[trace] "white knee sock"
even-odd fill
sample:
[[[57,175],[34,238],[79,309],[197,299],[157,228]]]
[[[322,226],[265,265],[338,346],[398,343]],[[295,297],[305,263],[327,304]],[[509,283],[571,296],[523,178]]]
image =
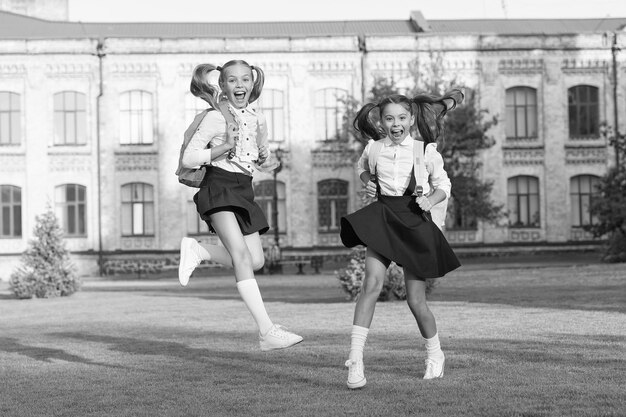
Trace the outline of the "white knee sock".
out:
[[[249,279],[237,282],[237,288],[245,304],[252,315],[258,327],[261,334],[265,334],[269,331],[273,324],[266,311],[262,297],[257,283],[255,279]]]
[[[435,334],[432,338],[428,339],[424,338],[427,354],[427,358],[439,361],[443,359],[444,355],[441,349],[438,334]]]
[[[351,335],[351,347],[349,355],[349,360],[362,360],[365,343],[368,335],[369,329],[361,326],[353,325]]]

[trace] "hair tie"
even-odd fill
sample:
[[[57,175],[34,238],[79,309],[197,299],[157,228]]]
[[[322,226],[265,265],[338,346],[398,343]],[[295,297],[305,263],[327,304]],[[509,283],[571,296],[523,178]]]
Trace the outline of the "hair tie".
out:
[[[255,70],[255,67],[252,65],[250,65],[250,69],[253,70]]]
[[[221,72],[222,71],[222,67],[221,66],[217,66],[216,69],[217,70]]]

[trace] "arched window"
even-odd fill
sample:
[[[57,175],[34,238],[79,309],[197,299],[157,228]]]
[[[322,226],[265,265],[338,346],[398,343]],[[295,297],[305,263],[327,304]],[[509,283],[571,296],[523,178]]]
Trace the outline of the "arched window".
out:
[[[347,91],[337,88],[328,88],[319,90],[315,94],[315,119],[316,139],[325,141],[336,140],[344,133],[344,123],[343,119],[345,111],[345,103],[343,102],[347,96]]]
[[[340,222],[341,217],[347,215],[348,207],[348,182],[337,179],[330,179],[318,182],[318,230],[322,232],[335,232],[339,230]]]
[[[267,219],[271,229],[275,229],[274,218],[274,207],[273,203],[274,191],[274,180],[265,180],[259,182],[254,185],[255,201],[259,204]],[[286,191],[285,183],[278,181],[276,183],[277,204],[278,224],[278,229],[280,233],[286,233]]]
[[[194,235],[209,234],[209,229],[207,223],[201,218],[197,211],[196,205],[192,198],[187,201],[187,231],[188,235]]]
[[[597,186],[600,180],[599,177],[591,175],[579,175],[571,178],[570,183],[571,225],[574,227],[580,227],[596,223],[597,219],[590,212],[590,207],[594,199],[598,195]]]
[[[73,91],[63,91],[55,94],[53,99],[54,115],[54,145],[81,145],[86,143],[86,103],[85,94]]]
[[[528,176],[517,176],[508,179],[508,197],[509,223],[511,227],[540,227],[539,197],[539,182],[536,177]]]
[[[12,92],[0,91],[0,146],[5,145],[19,145],[21,142],[21,131],[20,116],[21,112],[20,95]]]
[[[269,134],[269,140],[274,141],[284,141],[285,137],[285,128],[286,120],[285,116],[284,95],[282,91],[273,89],[264,90],[259,100],[259,106],[261,111],[265,116]]]
[[[153,113],[152,94],[148,92],[139,90],[123,92],[120,96],[120,144],[149,144],[153,143]]]
[[[131,236],[154,235],[154,224],[155,220],[154,205],[154,195],[153,186],[145,183],[130,183],[122,186],[121,191],[122,213],[121,211],[122,223],[122,236]]]
[[[0,185],[0,238],[18,238],[22,236],[22,218],[21,189],[22,188],[10,185]]]
[[[569,138],[599,137],[599,92],[597,87],[586,85],[572,86],[568,91],[569,129]]]
[[[526,138],[537,138],[537,104],[536,89],[528,87],[514,87],[506,90],[506,137],[515,139]]]
[[[86,187],[76,184],[65,184],[56,187],[55,192],[55,198],[56,214],[64,231],[67,236],[86,236]]]

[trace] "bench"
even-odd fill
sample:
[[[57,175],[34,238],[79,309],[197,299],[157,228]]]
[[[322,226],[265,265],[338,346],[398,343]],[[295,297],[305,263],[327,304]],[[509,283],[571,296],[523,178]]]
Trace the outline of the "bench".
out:
[[[320,274],[320,269],[323,267],[324,259],[322,255],[316,255],[312,256],[288,256],[279,260],[273,261],[269,259],[266,263],[266,268],[269,273],[283,273],[283,266],[290,266],[288,265],[296,266],[298,269],[296,275],[305,275],[304,267],[309,264],[316,274]]]

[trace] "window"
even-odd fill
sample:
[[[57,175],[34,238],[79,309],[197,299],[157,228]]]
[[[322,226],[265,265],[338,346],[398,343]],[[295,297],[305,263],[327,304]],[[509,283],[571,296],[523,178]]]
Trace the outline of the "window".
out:
[[[599,137],[599,96],[597,87],[585,85],[571,87],[568,91],[569,123],[569,138]]]
[[[21,135],[20,114],[21,110],[20,103],[20,95],[15,93],[10,92],[0,91],[0,145],[19,145],[21,141]]]
[[[514,87],[506,90],[506,137],[515,139],[528,138],[537,138],[537,113],[536,90],[529,87]]]
[[[75,184],[66,184],[56,187],[55,192],[55,196],[56,214],[64,231],[67,236],[86,236],[86,187]]]
[[[81,145],[86,143],[86,102],[84,94],[72,91],[67,91],[54,94],[54,145]]]
[[[318,184],[318,220],[319,224],[318,229],[323,232],[335,232],[339,230],[340,222],[341,217],[347,215],[348,207],[348,182],[335,179],[320,181]]]
[[[192,123],[196,115],[209,107],[208,103],[188,92],[185,96],[185,120],[188,125]]]
[[[272,141],[285,141],[285,129],[284,127],[286,122],[284,109],[283,92],[279,90],[268,89],[263,91],[263,93],[259,100],[259,104],[261,111],[265,116],[269,133],[269,139]]]
[[[509,223],[511,227],[540,227],[538,180],[536,177],[526,176],[518,176],[508,179],[508,193]]]
[[[122,236],[131,236],[154,235],[154,194],[152,185],[141,183],[130,183],[122,186]]]
[[[571,178],[570,183],[571,222],[572,227],[580,227],[592,224],[597,222],[597,218],[591,215],[589,210],[594,198],[598,195],[597,187],[599,183],[599,178],[591,175],[579,175]]]
[[[266,217],[271,229],[275,228],[273,213],[274,180],[265,180],[254,185],[255,197],[255,202],[258,203]],[[286,233],[286,201],[285,184],[277,180],[276,184],[277,198],[278,229],[280,233]]]
[[[197,211],[195,202],[194,203],[193,199],[187,201],[187,235],[193,235],[208,234],[209,230],[208,226],[204,220],[203,221]]]
[[[153,123],[152,94],[144,91],[135,90],[125,92],[120,95],[120,144],[149,144],[153,143]]]
[[[5,238],[18,238],[22,236],[22,231],[21,188],[9,185],[0,185],[0,205],[1,209],[0,213],[1,219],[1,224],[0,237]]]
[[[446,229],[453,230],[477,230],[477,218],[466,210],[462,204],[457,204],[454,198],[450,197],[448,201],[447,213],[445,221]]]
[[[327,88],[316,92],[315,97],[315,119],[316,139],[321,140],[337,140],[344,133],[343,120],[345,104],[341,102],[347,98],[347,91],[335,88]]]

